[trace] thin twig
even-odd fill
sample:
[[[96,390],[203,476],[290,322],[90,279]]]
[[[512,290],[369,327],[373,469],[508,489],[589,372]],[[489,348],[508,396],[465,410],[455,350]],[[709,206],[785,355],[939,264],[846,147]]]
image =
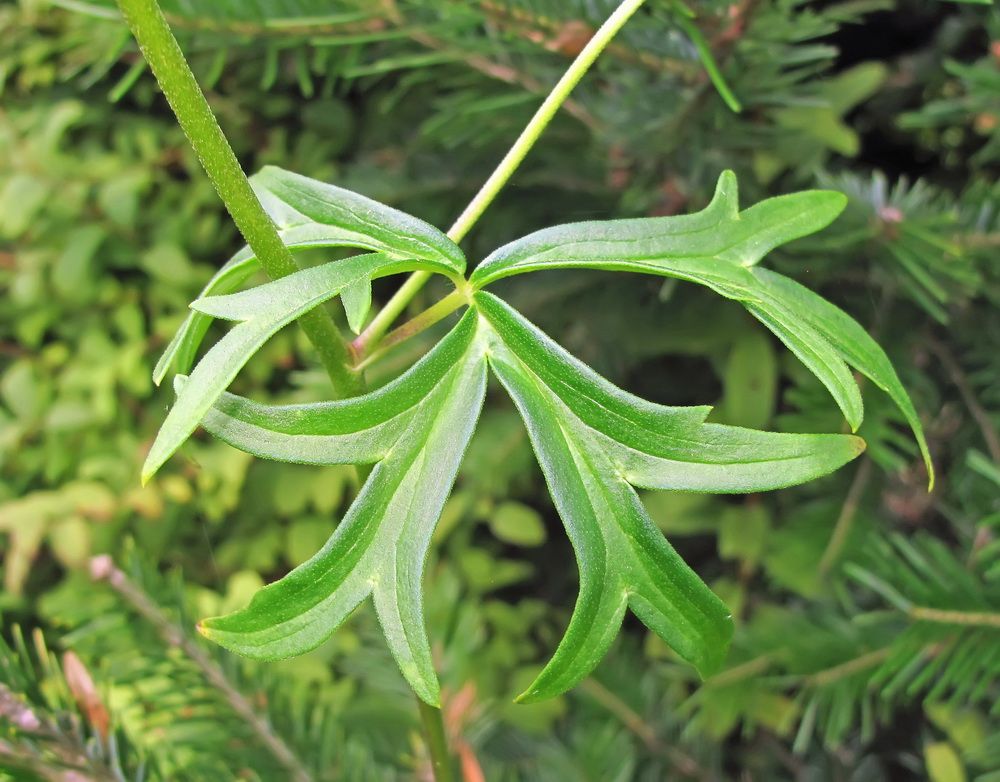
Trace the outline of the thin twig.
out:
[[[175,623],[122,571],[116,567],[110,557],[104,555],[92,558],[90,565],[91,576],[94,580],[107,582],[135,611],[151,624],[168,644],[181,650],[196,666],[211,685],[220,691],[233,710],[246,722],[262,744],[287,771],[294,782],[313,782],[312,777],[282,738],[274,733],[267,718],[258,713],[248,698],[230,682],[221,668]]]
[[[509,28],[526,40],[544,45],[546,49],[563,52],[556,44],[575,22],[563,22],[519,8],[487,0],[482,0],[479,5],[497,25]],[[697,64],[690,61],[664,57],[651,52],[631,49],[621,44],[610,43],[605,51],[625,62],[638,65],[658,73],[677,73],[693,80],[701,71]],[[582,25],[572,30],[575,39],[590,35],[594,32]],[[545,35],[556,37],[545,41]]]
[[[984,440],[991,457],[995,463],[1000,464],[1000,438],[989,415],[979,402],[960,364],[945,344],[933,338],[928,338],[926,343],[945,368],[952,380],[969,412],[978,424]]]
[[[592,697],[613,714],[633,733],[642,741],[650,752],[658,754],[662,752],[664,748],[652,727],[623,700],[592,677],[588,677],[581,684],[581,689]]]
[[[701,780],[709,780],[709,776],[701,770],[696,760],[680,750],[666,745],[657,737],[655,729],[624,701],[613,692],[591,676],[581,682],[580,687],[582,691],[588,694],[620,720],[625,727],[641,740],[650,753],[666,758],[672,762],[680,773]]]
[[[775,661],[775,654],[764,654],[747,662],[721,672],[706,680],[704,686],[711,688],[727,686],[762,673],[768,669]]]
[[[482,55],[463,54],[464,63],[483,74],[508,84],[516,85],[536,94],[545,94],[547,90],[541,82],[509,66],[497,63]],[[567,98],[562,108],[592,130],[598,130],[601,126],[596,117],[576,101]],[[453,46],[431,35],[421,32],[409,35],[412,40],[436,51],[447,51],[454,50]]]
[[[844,663],[805,677],[803,682],[804,686],[817,688],[825,686],[874,667],[887,660],[891,652],[891,647],[886,647],[866,654]]]
[[[826,575],[841,553],[853,525],[861,498],[868,485],[873,473],[873,462],[869,456],[863,455],[844,501],[833,532],[819,564],[820,575]]]
[[[908,609],[907,613],[910,618],[917,621],[926,621],[938,623],[991,628],[1000,630],[1000,614],[987,612],[972,612],[936,609],[928,607],[913,606]]]

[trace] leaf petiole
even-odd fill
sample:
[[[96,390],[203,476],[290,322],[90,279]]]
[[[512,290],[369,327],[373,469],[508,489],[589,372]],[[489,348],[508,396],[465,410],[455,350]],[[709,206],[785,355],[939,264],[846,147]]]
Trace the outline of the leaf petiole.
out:
[[[172,110],[224,204],[264,270],[274,280],[294,274],[299,268],[280,236],[274,223],[262,207],[197,82],[156,0],[118,0],[119,7]],[[350,368],[351,349],[330,318],[321,308],[303,313],[298,322],[316,349],[337,393],[343,396],[353,396],[365,392],[364,379]]]
[[[497,167],[448,231],[447,236],[457,243],[464,238],[509,180],[572,91],[615,35],[645,0],[624,0],[599,28],[551,91]],[[380,338],[394,319],[402,312],[431,276],[424,272],[414,272],[387,303],[380,314],[356,342],[369,349],[376,349]]]
[[[376,349],[365,355],[363,342],[364,334],[353,344],[358,355],[364,357],[353,369],[359,373],[403,342],[426,330],[463,306],[469,303],[468,293],[461,287],[439,301],[406,323],[391,332],[382,340],[377,343]]]

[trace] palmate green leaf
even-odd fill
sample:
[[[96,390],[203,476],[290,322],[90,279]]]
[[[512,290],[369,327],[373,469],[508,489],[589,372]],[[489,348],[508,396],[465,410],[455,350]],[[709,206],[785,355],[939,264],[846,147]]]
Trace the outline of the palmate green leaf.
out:
[[[378,616],[393,655],[411,687],[427,703],[438,704],[439,692],[423,621],[421,578],[431,536],[453,483],[482,406],[486,380],[485,342],[478,331],[476,314],[471,311],[435,349],[400,378],[379,391],[354,399],[316,405],[268,408],[227,395],[205,419],[205,428],[237,446],[265,457],[319,464],[377,464],[349,511],[322,551],[281,580],[262,589],[245,609],[229,616],[204,621],[200,628],[207,637],[243,655],[260,659],[279,659],[303,653],[325,641],[367,595],[373,594]]]
[[[728,609],[683,562],[648,517],[632,486],[719,492],[748,492],[793,485],[833,471],[862,452],[865,443],[854,436],[777,434],[704,423],[710,407],[670,408],[648,403],[615,387],[571,356],[496,297],[481,292],[475,296],[475,304],[491,327],[490,363],[520,410],[555,502],[575,548],[581,573],[581,592],[570,625],[551,662],[520,699],[527,702],[551,697],[572,687],[596,666],[617,634],[627,607],[705,677],[722,663],[732,630]]]
[[[681,560],[647,516],[631,486],[702,491],[758,491],[802,482],[834,470],[861,452],[864,442],[852,436],[774,434],[704,423],[709,407],[669,408],[642,401],[609,384],[566,352],[497,298],[479,292],[469,313],[435,349],[397,380],[377,392],[356,399],[312,405],[266,406],[224,393],[202,421],[204,428],[236,447],[265,458],[316,464],[377,464],[365,487],[323,550],[284,579],[263,589],[245,610],[202,623],[205,635],[248,657],[275,659],[306,652],[328,637],[358,603],[372,592],[389,644],[403,672],[421,698],[436,704],[437,689],[421,619],[420,576],[430,536],[451,486],[482,403],[487,360],[512,395],[525,420],[551,490],[577,552],[581,573],[581,596],[567,632],[553,659],[522,700],[539,700],[567,690],[593,670],[617,635],[627,606],[705,676],[721,664],[732,631],[728,610]]]
[[[702,212],[687,216],[576,223],[540,230],[498,249],[473,272],[471,282],[477,289],[510,275],[552,268],[590,268],[640,272],[674,277],[706,285],[723,296],[740,302],[781,340],[825,384],[854,430],[862,424],[863,408],[860,392],[848,368],[852,366],[888,392],[904,413],[918,441],[933,485],[933,469],[919,418],[884,352],[865,331],[844,312],[782,276],[755,266],[774,247],[826,227],[842,210],[847,200],[841,194],[828,191],[810,191],[769,199],[740,212],[735,176],[728,171],[721,176],[712,202]]]
[[[179,397],[151,451],[144,475],[149,476],[199,424],[238,448],[265,458],[316,464],[375,464],[369,478],[341,524],[318,555],[254,597],[247,609],[203,623],[204,634],[243,655],[270,660],[300,654],[320,644],[371,593],[389,645],[411,687],[428,703],[438,703],[438,689],[423,623],[421,580],[429,543],[483,404],[487,367],[492,367],[518,407],[578,559],[581,591],[570,624],[552,659],[520,700],[540,700],[564,692],[592,671],[613,642],[628,608],[706,677],[720,666],[733,630],[726,607],[679,557],[647,515],[633,487],[711,492],[753,492],[797,484],[830,472],[862,453],[864,441],[850,435],[770,433],[706,423],[710,407],[663,407],[626,394],[576,360],[502,301],[482,290],[473,294],[463,320],[422,360],[387,387],[356,399],[315,405],[265,406],[223,392],[255,350],[284,324],[340,292],[352,326],[359,329],[367,314],[373,277],[420,268],[458,278],[464,263],[434,229],[420,234],[407,217],[397,224],[410,234],[381,236],[377,222],[364,228],[360,202],[306,178],[271,171],[265,197],[288,242],[347,243],[382,251],[320,266],[242,293],[203,298],[191,305],[199,314],[240,321],[178,385]],[[687,217],[564,226],[534,234],[495,252],[473,276],[473,286],[534,269],[572,266],[643,271],[696,281],[741,302],[820,375],[854,426],[861,422],[861,399],[847,364],[865,372],[902,407],[926,451],[915,412],[883,352],[847,315],[794,282],[754,266],[769,249],[828,224],[843,207],[837,194],[815,192],[777,198],[739,212],[734,177],[725,174],[707,210]]]
[[[275,223],[283,242],[292,250],[314,247],[355,247],[381,253],[390,258],[420,260],[428,269],[456,278],[462,277],[466,265],[463,253],[445,234],[424,221],[356,193],[272,166],[267,166],[249,179],[262,205]],[[190,314],[173,338],[154,369],[154,382],[161,383],[171,365],[175,363],[182,374],[192,366],[200,342],[209,328],[212,319],[195,311]],[[231,293],[239,288],[260,266],[250,248],[244,247],[214,275],[201,294],[201,298]],[[351,328],[357,333],[369,311],[371,302],[370,277],[357,280],[344,291],[344,303]]]

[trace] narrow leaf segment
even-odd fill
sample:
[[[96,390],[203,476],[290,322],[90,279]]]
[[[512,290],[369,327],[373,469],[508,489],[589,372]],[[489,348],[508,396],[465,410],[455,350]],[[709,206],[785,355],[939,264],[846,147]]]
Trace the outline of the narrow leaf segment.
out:
[[[362,599],[372,593],[390,648],[417,694],[435,704],[438,692],[422,626],[420,575],[431,533],[452,484],[483,399],[487,361],[512,396],[524,418],[549,486],[576,550],[581,573],[581,593],[574,616],[553,659],[521,700],[540,700],[567,690],[593,670],[617,635],[627,606],[705,676],[720,666],[732,631],[728,610],[678,556],[649,519],[631,486],[731,492],[757,491],[802,482],[834,470],[863,451],[863,442],[854,436],[774,434],[704,423],[710,407],[669,408],[647,403],[615,387],[568,354],[498,298],[481,292],[460,323],[430,354],[395,382],[363,398],[313,405],[270,407],[225,394],[203,418],[204,428],[237,447],[266,458],[317,464],[379,464],[324,550],[287,577],[261,591],[244,611],[203,623],[204,634],[242,655],[272,659],[303,653],[327,638]]]
[[[445,274],[453,279],[461,279],[466,265],[463,253],[448,237],[430,224],[356,193],[269,165],[249,180],[258,199],[277,227],[282,240],[292,251],[310,247],[354,247],[384,254],[388,258],[399,260],[411,259],[421,262],[421,269]],[[182,374],[190,370],[200,343],[212,320],[196,311],[190,314],[175,335],[154,369],[154,382],[160,384],[173,363]],[[202,291],[201,297],[229,294],[238,289],[260,266],[250,247],[244,247],[217,272]],[[357,332],[370,307],[370,278],[361,277],[344,291],[344,301],[351,327]]]
[[[477,420],[485,393],[486,371],[485,345],[477,335],[475,314],[470,312],[432,352],[394,383],[371,395],[322,405],[267,409],[228,395],[205,421],[206,428],[241,448],[265,457],[324,464],[378,463],[355,502],[324,548],[288,576],[258,592],[248,607],[232,615],[203,622],[199,628],[208,637],[241,654],[260,659],[278,659],[305,653],[329,637],[363,599],[371,593],[390,649],[411,687],[427,704],[438,705],[439,691],[423,621],[422,576],[430,540]]]
[[[595,667],[616,637],[627,607],[704,676],[710,675],[721,665],[732,631],[728,609],[680,558],[651,521],[631,486],[722,492],[756,491],[799,483],[833,471],[862,452],[864,441],[849,435],[804,435],[768,433],[704,423],[709,407],[669,408],[646,402],[620,390],[580,363],[500,300],[481,292],[474,301],[491,327],[490,364],[514,400],[524,420],[553,497],[575,549],[581,573],[581,591],[570,625],[551,662],[520,700],[533,701],[551,697],[572,687]]]
[[[279,329],[319,304],[332,298],[346,288],[374,278],[398,272],[427,268],[428,263],[398,260],[379,253],[373,253],[327,264],[301,271],[262,286],[238,293],[199,299],[190,306],[201,314],[241,322],[208,351],[195,368],[162,426],[144,464],[141,478],[145,483],[192,433],[204,416],[250,358]]]
[[[553,268],[588,268],[639,272],[679,278],[707,286],[723,296],[740,302],[767,327],[826,385],[854,431],[864,419],[860,392],[849,370],[852,366],[890,394],[910,423],[933,482],[933,469],[922,427],[913,405],[884,352],[853,319],[817,295],[782,276],[756,266],[763,256],[775,247],[822,229],[838,216],[847,202],[843,195],[829,191],[809,191],[766,200],[741,212],[735,175],[726,171],[720,178],[714,199],[704,210],[694,215],[568,224],[538,231],[496,250],[472,273],[471,282],[477,289],[514,274]]]

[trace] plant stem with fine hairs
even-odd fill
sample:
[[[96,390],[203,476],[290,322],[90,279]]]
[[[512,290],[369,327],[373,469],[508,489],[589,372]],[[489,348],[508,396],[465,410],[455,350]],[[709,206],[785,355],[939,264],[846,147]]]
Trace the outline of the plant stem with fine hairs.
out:
[[[298,271],[298,267],[279,235],[276,227],[261,205],[216,119],[160,9],[157,0],[118,0],[119,7],[172,110],[234,221],[266,273],[275,280]],[[299,323],[314,346],[339,396],[356,396],[364,391],[364,378],[353,369],[353,350],[324,309],[316,308],[300,316]]]

